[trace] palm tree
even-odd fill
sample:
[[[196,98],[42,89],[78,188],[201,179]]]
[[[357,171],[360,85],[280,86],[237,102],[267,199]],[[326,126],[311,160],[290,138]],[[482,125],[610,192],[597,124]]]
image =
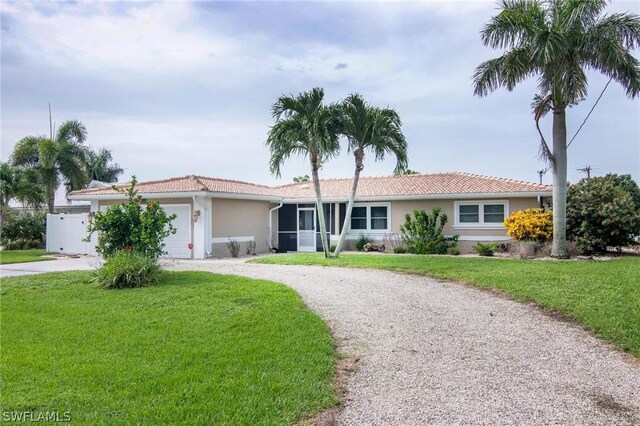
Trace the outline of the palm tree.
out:
[[[94,180],[112,183],[118,181],[118,177],[125,171],[116,163],[110,163],[113,160],[111,151],[105,148],[101,148],[99,151],[87,150],[85,162],[86,161],[90,180]]]
[[[316,196],[316,203],[322,243],[325,257],[329,257],[329,248],[326,235],[326,226],[322,201],[319,177],[319,170],[324,162],[339,153],[340,148],[339,144],[340,114],[338,109],[335,105],[327,106],[323,104],[324,92],[323,88],[315,88],[310,91],[303,92],[296,96],[281,96],[272,107],[272,115],[276,122],[269,132],[266,144],[271,151],[270,166],[271,173],[279,177],[281,173],[281,167],[285,160],[294,155],[302,155],[308,157],[310,163],[313,183]]]
[[[39,176],[35,170],[16,167],[12,166],[8,163],[0,163],[0,234],[3,228],[5,214],[8,212],[10,199],[14,199],[28,206],[38,207],[44,203],[44,196],[39,181]]]
[[[19,166],[32,167],[38,171],[48,206],[49,213],[53,213],[55,201],[55,192],[61,183],[65,183],[68,191],[81,188],[85,185],[88,179],[87,167],[85,162],[87,148],[84,144],[87,132],[85,127],[80,121],[66,121],[59,127],[54,137],[38,136],[28,136],[20,140],[15,146],[11,159],[12,164]]]
[[[408,167],[407,143],[401,129],[401,121],[399,115],[393,109],[372,107],[358,94],[350,94],[342,104],[343,119],[343,127],[342,132],[346,137],[349,143],[348,147],[353,153],[355,161],[355,169],[351,192],[340,237],[333,256],[339,256],[346,238],[347,231],[350,220],[360,175],[364,167],[365,151],[369,149],[374,153],[376,160],[383,160],[386,154],[393,154],[396,158],[395,174],[400,174]]]
[[[541,151],[545,159],[549,160],[553,171],[553,198],[554,228],[552,256],[567,257],[566,236],[567,148],[566,109],[586,97],[588,86],[585,70],[596,70],[621,84],[629,98],[635,98],[640,92],[640,64],[630,51],[640,46],[640,17],[634,14],[622,13],[603,15],[603,11],[608,2],[604,0],[504,0],[500,3],[501,12],[490,20],[481,33],[483,43],[493,48],[507,49],[502,56],[487,61],[478,66],[474,73],[475,95],[485,96],[502,86],[511,91],[519,83],[529,77],[537,77],[539,93],[536,98],[535,116],[537,121],[546,112],[553,112],[553,144],[551,149],[542,137]]]

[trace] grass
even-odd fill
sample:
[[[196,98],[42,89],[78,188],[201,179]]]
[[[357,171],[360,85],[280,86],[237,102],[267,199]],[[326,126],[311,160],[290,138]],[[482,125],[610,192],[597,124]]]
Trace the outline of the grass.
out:
[[[550,261],[442,256],[386,255],[344,254],[337,259],[326,259],[320,254],[294,254],[273,256],[254,260],[255,263],[301,265],[317,265],[381,269],[407,272],[467,283],[487,289],[497,289],[518,301],[527,302],[531,301],[542,307],[561,314],[578,322],[599,337],[609,341],[619,348],[640,357],[640,257],[626,257],[604,261]]]
[[[0,404],[3,412],[69,412],[75,424],[288,424],[336,403],[332,385],[336,355],[328,329],[321,319],[307,309],[294,291],[278,283],[200,272],[165,272],[159,286],[127,290],[104,290],[88,283],[91,272],[67,272],[0,279],[2,328],[2,392]]]
[[[28,250],[0,250],[0,264],[7,264],[22,263],[40,261],[53,260],[53,257],[41,257],[47,253],[44,249],[30,249]]]

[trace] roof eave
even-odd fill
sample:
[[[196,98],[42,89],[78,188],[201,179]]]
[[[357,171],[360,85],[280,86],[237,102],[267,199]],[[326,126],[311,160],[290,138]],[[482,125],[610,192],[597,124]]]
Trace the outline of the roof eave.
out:
[[[167,199],[199,197],[217,198],[238,199],[260,201],[267,201],[278,202],[283,198],[278,196],[274,196],[254,194],[239,194],[222,192],[202,191],[189,191],[187,192],[147,193],[139,193],[139,195],[146,199],[152,198],[155,199]],[[127,198],[126,194],[117,193],[119,194],[70,194],[67,199],[74,200],[123,200]]]
[[[424,200],[433,200],[450,199],[454,200],[463,199],[517,198],[548,197],[552,195],[552,191],[528,191],[526,192],[504,192],[482,193],[464,193],[442,194],[424,194],[408,195],[386,196],[359,196],[355,198],[355,202],[384,201]],[[315,202],[316,197],[283,197],[283,203],[306,203]],[[344,202],[348,201],[348,197],[323,197],[323,202]]]

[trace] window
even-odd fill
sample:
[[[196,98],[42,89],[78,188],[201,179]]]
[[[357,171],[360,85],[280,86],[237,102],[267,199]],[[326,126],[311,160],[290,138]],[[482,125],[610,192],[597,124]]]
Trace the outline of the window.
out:
[[[502,228],[505,217],[508,210],[508,201],[466,201],[464,202],[455,202],[455,227],[465,227],[472,228],[476,227],[495,228]]]
[[[459,217],[460,223],[479,223],[479,205],[459,205]]]
[[[505,217],[504,210],[504,204],[484,204],[484,223],[500,223],[504,222]]]
[[[373,230],[387,230],[387,206],[372,206],[370,209],[371,214],[370,223],[370,228]]]
[[[352,211],[351,220],[351,230],[367,230],[367,207],[353,207]]]
[[[361,231],[384,232],[389,230],[389,205],[357,205],[353,207],[352,213],[350,231]]]

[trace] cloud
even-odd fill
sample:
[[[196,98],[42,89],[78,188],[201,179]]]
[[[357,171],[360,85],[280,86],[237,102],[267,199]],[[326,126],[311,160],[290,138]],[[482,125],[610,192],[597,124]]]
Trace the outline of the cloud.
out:
[[[2,159],[6,159],[13,144],[23,136],[47,131],[46,103],[52,101],[55,120],[78,119],[87,124],[91,145],[111,147],[118,162],[142,179],[194,173],[275,183],[267,169],[268,153],[263,143],[271,123],[270,106],[281,93],[292,94],[318,86],[324,87],[328,103],[339,100],[351,92],[361,92],[372,104],[393,107],[400,113],[410,145],[411,168],[423,171],[459,170],[524,179],[537,179],[537,136],[528,106],[536,90],[534,79],[521,84],[514,92],[499,91],[482,100],[473,96],[471,76],[477,64],[501,53],[482,46],[478,31],[496,10],[496,3],[483,1],[355,2],[62,2],[48,3],[4,2],[2,13]],[[570,151],[570,179],[579,176],[574,168],[598,161],[602,165],[637,169],[634,176],[640,177],[640,104],[630,101],[612,84]],[[590,73],[591,97],[569,112],[569,133],[576,129],[606,81]],[[352,174],[352,157],[346,155],[325,165],[324,176],[343,176]],[[309,172],[305,161],[293,159],[284,166],[284,180]],[[394,168],[393,160],[378,164],[368,159],[365,174],[389,174]],[[615,2],[611,10],[638,10],[634,3]]]

